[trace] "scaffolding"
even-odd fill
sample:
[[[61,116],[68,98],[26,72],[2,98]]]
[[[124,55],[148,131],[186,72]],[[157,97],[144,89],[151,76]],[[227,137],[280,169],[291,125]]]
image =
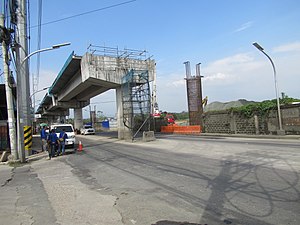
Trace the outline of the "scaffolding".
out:
[[[90,44],[87,49],[89,53],[94,54],[106,56],[110,57],[128,59],[145,60],[149,59],[153,56],[148,57],[148,52],[145,50],[138,50],[125,48],[123,49],[122,50],[117,47],[111,47],[94,45]]]
[[[110,47],[93,45],[89,45],[88,50],[91,54],[102,55],[103,56],[103,70],[115,69],[117,68],[125,72],[123,77],[121,86],[122,94],[123,122],[124,126],[128,128],[130,132],[132,140],[138,135],[140,131],[150,131],[150,117],[152,108],[151,101],[152,96],[149,81],[150,73],[153,72],[154,67],[148,66],[153,64],[151,58],[146,50],[134,50],[125,48],[121,50],[117,47]]]
[[[132,69],[123,77],[122,82],[122,88],[123,120],[124,124],[131,132],[132,139],[134,139],[140,131],[150,131],[150,125],[151,103],[151,98],[148,70],[142,71],[138,71]]]

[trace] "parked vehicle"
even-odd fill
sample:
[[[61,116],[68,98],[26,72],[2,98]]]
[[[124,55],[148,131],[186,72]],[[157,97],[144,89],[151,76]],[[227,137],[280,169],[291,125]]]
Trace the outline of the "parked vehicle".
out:
[[[66,149],[68,147],[74,148],[75,146],[75,142],[76,142],[74,129],[72,124],[53,124],[52,126],[51,124],[50,130],[54,129],[57,136],[58,138],[60,133],[63,129],[64,129],[68,137],[65,142]]]
[[[152,113],[153,118],[163,118],[169,126],[169,124],[175,124],[175,119],[174,115],[169,113],[165,111],[164,112],[156,110],[153,114]]]
[[[81,133],[82,135],[86,135],[90,134],[95,135],[95,129],[90,125],[84,125],[81,129]]]
[[[166,119],[168,124],[175,124],[175,119],[173,115],[172,114],[168,114],[165,116],[165,120]]]

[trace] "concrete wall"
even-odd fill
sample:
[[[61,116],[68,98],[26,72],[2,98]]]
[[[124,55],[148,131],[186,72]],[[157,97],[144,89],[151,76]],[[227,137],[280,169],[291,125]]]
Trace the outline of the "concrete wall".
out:
[[[296,105],[293,105],[285,107],[282,111],[283,123],[284,129],[285,129],[287,134],[300,134],[300,104]]]
[[[264,117],[258,115],[255,123],[255,117],[249,118],[246,117],[241,114],[232,112],[231,110],[225,110],[223,111],[206,112],[203,119],[204,123],[204,133],[217,133],[240,134],[275,134],[279,128],[278,123],[277,114],[277,110],[272,110]],[[300,134],[300,104],[295,105],[281,106],[282,120],[282,124],[286,134]]]
[[[234,123],[231,123],[231,121],[233,122],[231,117],[230,112],[226,111],[219,111],[217,112],[209,112],[204,114],[203,123],[204,121],[204,132],[207,133],[232,133],[231,130],[235,128],[230,128],[233,127],[234,127]]]

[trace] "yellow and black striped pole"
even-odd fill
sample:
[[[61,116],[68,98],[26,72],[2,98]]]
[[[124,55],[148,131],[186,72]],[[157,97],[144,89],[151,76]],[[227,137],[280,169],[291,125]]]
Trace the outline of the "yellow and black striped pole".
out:
[[[24,126],[24,142],[25,150],[31,150],[32,146],[32,130],[31,126]]]

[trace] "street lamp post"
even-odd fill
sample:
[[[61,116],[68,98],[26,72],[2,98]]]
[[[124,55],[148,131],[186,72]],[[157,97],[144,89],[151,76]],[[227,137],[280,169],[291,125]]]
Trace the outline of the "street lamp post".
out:
[[[33,92],[29,97],[30,101],[31,115],[32,123],[31,123],[33,131],[33,134],[36,134],[36,122],[37,120],[35,116],[34,117],[35,113],[35,105],[36,107],[35,94],[36,94],[40,92],[44,91],[50,88],[50,85],[49,87],[45,87],[39,90]]]
[[[47,87],[46,87],[42,89],[36,91],[31,94],[29,98],[30,98],[30,101],[32,105],[33,110],[35,111],[35,98],[32,102],[32,97],[34,97],[34,95],[45,90],[49,89],[50,87],[51,86]],[[33,105],[32,103],[33,101]]]
[[[72,43],[64,43],[60,44],[54,45],[48,48],[41,49],[33,52],[28,55],[23,59],[22,64],[31,57],[31,56],[40,52],[48,51],[60,48],[61,47],[67,46],[71,44]]]
[[[276,96],[277,102],[278,119],[279,127],[279,131],[277,131],[277,135],[278,134],[284,135],[285,132],[284,131],[282,128],[282,122],[280,106],[279,98],[279,94],[277,82],[277,79],[275,66],[272,60],[269,55],[265,52],[263,47],[261,46],[256,42],[254,42],[253,45],[267,57],[271,63],[273,70],[274,75],[275,89]]]
[[[42,89],[36,91],[30,95],[30,98],[35,95],[35,94],[48,89],[51,87],[49,86],[50,87],[46,87]]]
[[[24,126],[23,128],[24,123],[24,119],[28,122],[30,114],[25,116],[23,113],[23,105],[29,104],[28,103],[28,101],[24,101],[22,100],[27,98],[23,98],[22,93],[22,89],[24,88],[21,84],[25,82],[20,82],[20,85],[18,82],[17,93],[18,93],[17,98],[17,125],[18,133],[17,131],[18,140],[17,145],[18,143],[18,147],[20,159],[21,163],[25,162],[25,155],[24,134]],[[62,44],[54,45],[51,47],[38,50],[33,52],[29,54],[21,60],[20,61],[18,68],[17,75],[18,73],[18,77],[20,80],[21,75],[24,75],[25,68],[27,60],[33,55],[38,53],[41,52],[53,50],[65,46],[70,45],[70,43],[64,43]],[[29,81],[30,80],[26,80],[26,82]],[[30,107],[25,107],[28,108]]]

